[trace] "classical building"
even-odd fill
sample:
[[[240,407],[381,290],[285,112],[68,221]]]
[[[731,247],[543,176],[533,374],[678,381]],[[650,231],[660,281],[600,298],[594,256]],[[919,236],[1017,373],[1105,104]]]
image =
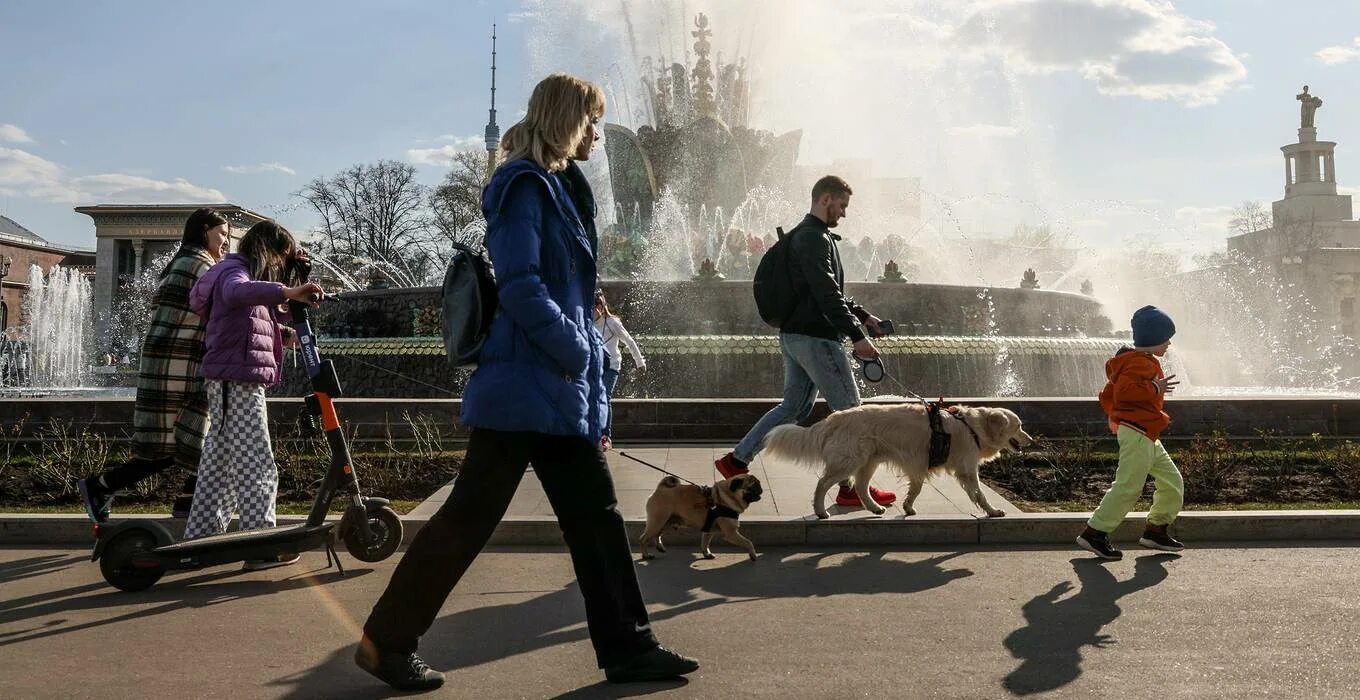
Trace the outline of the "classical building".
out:
[[[175,249],[183,234],[184,224],[193,211],[202,207],[210,207],[222,214],[231,222],[233,240],[239,238],[251,225],[270,218],[233,204],[117,205],[104,205],[76,207],[76,212],[90,216],[94,221],[96,242],[95,263],[96,272],[92,290],[96,338],[106,337],[108,322],[120,289],[159,256]]]
[[[1351,195],[1338,194],[1334,158],[1335,142],[1318,141],[1313,115],[1323,101],[1310,93],[1307,86],[1297,98],[1302,104],[1298,142],[1280,147],[1284,157],[1284,197],[1272,204],[1272,225],[1268,228],[1228,238],[1228,251],[1245,254],[1262,262],[1285,284],[1292,284],[1303,291],[1316,308],[1322,323],[1333,326],[1344,335],[1357,337],[1357,282],[1360,278],[1360,222],[1354,219]]]
[[[23,298],[29,286],[29,271],[32,265],[37,265],[45,272],[56,266],[74,267],[90,275],[94,274],[95,256],[93,251],[51,244],[40,236],[10,218],[0,215],[0,340],[13,334],[13,329],[24,322],[22,316]]]

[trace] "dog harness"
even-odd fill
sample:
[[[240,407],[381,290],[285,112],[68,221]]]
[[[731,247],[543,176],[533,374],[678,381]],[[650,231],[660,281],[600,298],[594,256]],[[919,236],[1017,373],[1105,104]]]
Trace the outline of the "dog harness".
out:
[[[717,519],[724,518],[739,519],[740,513],[728,507],[717,503],[711,486],[699,486],[708,507],[704,523],[701,531],[705,533],[711,532]]]
[[[952,439],[952,435],[943,429],[940,413],[942,408],[949,415],[962,423],[968,430],[978,447],[981,448],[979,436],[967,421],[959,415],[957,406],[942,407],[942,400],[927,404],[927,414],[931,433],[929,447],[928,467],[935,467],[943,464],[948,460]]]

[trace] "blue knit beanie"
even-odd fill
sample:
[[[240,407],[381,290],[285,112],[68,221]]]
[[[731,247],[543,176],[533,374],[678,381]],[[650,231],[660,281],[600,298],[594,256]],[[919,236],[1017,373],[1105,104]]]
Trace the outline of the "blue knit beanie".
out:
[[[1158,346],[1170,340],[1176,331],[1172,318],[1164,311],[1154,306],[1149,305],[1141,308],[1134,313],[1131,320],[1131,324],[1134,346],[1141,348]]]

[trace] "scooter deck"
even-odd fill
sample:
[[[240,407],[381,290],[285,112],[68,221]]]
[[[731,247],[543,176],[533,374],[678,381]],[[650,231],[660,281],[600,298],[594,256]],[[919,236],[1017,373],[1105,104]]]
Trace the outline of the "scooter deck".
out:
[[[237,531],[188,540],[156,548],[153,552],[158,555],[176,556],[197,554],[221,549],[246,545],[271,546],[303,541],[317,535],[322,535],[334,527],[335,523],[328,522],[313,526],[309,526],[304,523],[257,530]]]

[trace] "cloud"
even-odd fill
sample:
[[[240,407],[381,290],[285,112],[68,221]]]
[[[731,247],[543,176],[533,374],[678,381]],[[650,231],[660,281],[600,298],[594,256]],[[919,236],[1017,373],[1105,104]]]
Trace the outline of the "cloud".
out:
[[[124,173],[111,173],[72,177],[66,176],[63,166],[23,150],[0,147],[0,194],[69,203],[101,202],[106,203],[172,203],[223,202],[227,197],[219,190],[197,185],[181,178],[168,181]]]
[[[220,190],[199,186],[182,179],[166,181],[126,174],[102,174],[74,178],[70,184],[86,198],[104,201],[183,203],[208,202],[213,203],[225,201],[226,197]]]
[[[1012,71],[1022,74],[1076,73],[1095,83],[1101,94],[1175,100],[1193,106],[1215,103],[1224,92],[1246,79],[1247,71],[1239,55],[1214,35],[1214,24],[1182,15],[1167,0],[994,0],[980,4],[955,33],[955,43],[980,55],[1000,57]]]
[[[60,166],[53,162],[23,150],[0,147],[0,193],[7,196],[28,197],[58,201],[75,201],[75,194],[63,180]]]
[[[250,165],[231,165],[222,167],[225,171],[237,174],[252,174],[270,172],[277,172],[289,175],[296,175],[296,171],[289,167],[283,164],[275,162],[269,162]]]
[[[451,163],[453,156],[460,152],[469,150],[485,148],[484,137],[476,135],[458,137],[450,135],[443,135],[438,140],[449,140],[453,142],[436,148],[416,148],[407,150],[407,160],[414,164],[441,167],[448,167]]]
[[[1316,57],[1324,64],[1331,65],[1343,63],[1360,58],[1360,36],[1348,43],[1324,48],[1316,52]]]
[[[989,138],[1003,138],[1015,136],[1021,132],[1020,127],[994,124],[977,123],[965,125],[951,126],[946,128],[946,132],[951,135],[970,137]]]
[[[14,143],[23,144],[34,143],[33,139],[21,128],[15,125],[6,123],[0,123],[0,141]]]

